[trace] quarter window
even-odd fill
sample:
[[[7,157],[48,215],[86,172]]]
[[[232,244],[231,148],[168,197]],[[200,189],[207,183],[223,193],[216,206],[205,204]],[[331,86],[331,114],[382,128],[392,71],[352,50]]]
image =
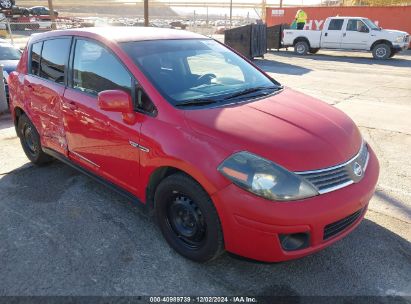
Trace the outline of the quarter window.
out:
[[[105,48],[93,42],[86,40],[77,40],[75,50],[73,68],[73,88],[77,89],[90,94],[96,95],[100,92],[106,90],[122,90],[131,94],[132,79],[129,73],[117,59]]]
[[[64,84],[65,69],[67,62],[70,49],[71,38],[64,38],[60,39],[47,40],[44,42],[42,53],[41,64],[40,77],[59,83]]]
[[[40,67],[41,52],[42,48],[43,42],[39,42],[34,44],[33,43],[31,50],[31,69],[30,73],[34,75],[39,75]]]
[[[328,29],[329,30],[341,30],[342,28],[342,24],[343,26],[344,19],[332,19],[330,22]]]

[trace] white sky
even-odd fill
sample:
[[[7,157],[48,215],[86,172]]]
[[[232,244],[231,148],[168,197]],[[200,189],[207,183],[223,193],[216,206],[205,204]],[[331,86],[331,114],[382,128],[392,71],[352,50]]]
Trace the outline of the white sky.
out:
[[[164,2],[172,6],[172,3],[181,2],[188,2],[204,4],[204,8],[196,7],[172,7],[177,13],[186,14],[193,14],[195,9],[196,14],[203,15],[207,13],[206,7],[208,2],[218,2],[222,3],[225,2],[228,6],[231,0],[214,0],[210,1],[192,0],[176,0],[172,1],[162,0],[157,0],[160,2]],[[235,7],[236,3],[254,3],[257,5],[261,4],[261,0],[233,0],[233,16],[247,16],[247,13],[249,13],[250,18],[256,18],[257,14],[253,8],[241,9],[236,9]],[[318,5],[321,0],[283,0],[283,5],[285,6],[289,5],[293,6],[304,5]],[[218,15],[222,17],[226,14],[229,15],[229,9],[221,8],[217,8],[209,7],[208,11],[210,15]],[[279,6],[279,0],[266,0],[267,6]],[[257,9],[257,12],[260,14],[261,9]]]

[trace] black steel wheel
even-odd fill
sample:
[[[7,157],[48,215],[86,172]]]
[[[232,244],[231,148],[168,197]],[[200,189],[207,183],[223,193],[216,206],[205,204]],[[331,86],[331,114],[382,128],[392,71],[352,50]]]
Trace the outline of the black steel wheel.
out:
[[[201,247],[205,240],[207,227],[205,223],[200,209],[192,199],[183,194],[175,193],[175,194],[168,206],[167,210],[166,219],[165,218],[167,224],[171,230],[188,248],[197,249]]]
[[[19,117],[18,124],[18,135],[20,139],[21,144],[26,155],[32,163],[39,165],[45,164],[51,161],[52,159],[51,157],[43,152],[40,141],[40,137],[35,127],[25,114],[24,114]]]
[[[161,231],[166,240],[172,248],[185,257],[198,262],[204,262],[217,258],[224,250],[224,243],[220,221],[216,210],[210,198],[203,188],[195,181],[187,175],[181,173],[177,173],[169,176],[162,181],[157,188],[154,196],[156,218]]]

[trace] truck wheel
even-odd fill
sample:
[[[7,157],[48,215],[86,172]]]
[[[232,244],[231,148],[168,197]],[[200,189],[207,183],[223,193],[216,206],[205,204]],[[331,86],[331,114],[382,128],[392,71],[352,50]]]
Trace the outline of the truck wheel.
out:
[[[307,42],[303,41],[298,41],[294,46],[294,52],[298,55],[306,55],[309,50],[309,46]]]
[[[212,201],[209,196],[197,182],[185,174],[178,173],[166,177],[159,185],[156,190],[154,198],[156,218],[161,231],[168,244],[177,252],[187,258],[199,262],[205,262],[216,258],[224,252],[224,244],[222,231],[220,221],[216,210]]]
[[[35,127],[26,115],[22,114],[19,118],[18,123],[18,134],[20,138],[21,144],[26,155],[32,163],[38,165],[42,165],[52,161],[52,157],[51,157],[43,152],[40,141],[40,137]]]
[[[3,9],[8,10],[6,9],[11,9],[13,6],[15,1],[9,0],[0,0],[0,8]]]
[[[375,45],[373,49],[372,48],[373,57],[378,60],[384,60],[390,58],[391,53],[392,53],[391,49],[388,45],[384,43],[380,43],[380,44]]]
[[[321,49],[317,48],[310,48],[309,52],[312,54],[315,54]]]

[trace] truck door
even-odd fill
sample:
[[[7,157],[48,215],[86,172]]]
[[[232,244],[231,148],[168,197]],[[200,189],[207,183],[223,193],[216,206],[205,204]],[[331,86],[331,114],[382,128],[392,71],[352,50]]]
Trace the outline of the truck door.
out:
[[[30,117],[40,134],[43,145],[63,154],[67,154],[67,145],[62,117],[61,100],[65,90],[65,76],[72,37],[63,37],[37,42],[32,45],[30,51],[30,58],[29,71],[24,79],[24,90],[27,102],[30,103]]]
[[[336,49],[341,48],[342,30],[344,22],[344,19],[340,19],[336,18],[335,19],[331,19],[328,25],[328,28],[324,28],[322,33],[321,40],[321,48],[332,48]]]
[[[341,48],[346,49],[362,50],[366,50],[368,41],[370,37],[370,30],[362,20],[358,19],[349,19],[345,28],[343,31],[343,35],[341,43]]]

